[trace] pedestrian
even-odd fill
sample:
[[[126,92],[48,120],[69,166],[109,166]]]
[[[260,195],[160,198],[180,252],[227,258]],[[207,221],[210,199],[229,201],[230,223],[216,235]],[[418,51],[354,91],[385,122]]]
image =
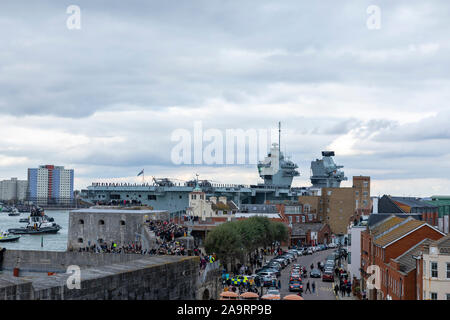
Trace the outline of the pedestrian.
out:
[[[339,287],[337,283],[336,283],[334,287],[334,291],[336,296],[338,295],[339,291]]]
[[[315,293],[315,283],[313,280],[312,285],[312,293]]]
[[[278,288],[280,291],[281,287],[281,282],[282,281],[278,280]]]
[[[351,286],[347,285],[346,289],[348,297],[350,297],[351,290]]]
[[[307,288],[306,286],[305,294],[309,289],[310,294],[311,293],[310,284],[309,280],[307,283]]]
[[[340,289],[341,289],[341,296],[344,297],[345,297],[345,293],[346,289],[345,286],[342,285]]]

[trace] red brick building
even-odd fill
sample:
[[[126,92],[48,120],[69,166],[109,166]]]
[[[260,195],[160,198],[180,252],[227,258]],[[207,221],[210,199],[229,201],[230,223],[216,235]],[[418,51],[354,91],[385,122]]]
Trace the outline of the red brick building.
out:
[[[417,245],[426,239],[437,240],[444,236],[442,232],[426,223],[412,218],[401,218],[394,215],[369,228],[365,231],[361,232],[361,267],[363,290],[367,289],[367,282],[369,275],[367,271],[368,266],[375,265],[380,268],[381,283],[378,289],[367,290],[367,295],[369,299],[376,300],[392,299],[407,300],[415,298],[416,286],[415,263],[410,258],[406,252],[416,249]]]

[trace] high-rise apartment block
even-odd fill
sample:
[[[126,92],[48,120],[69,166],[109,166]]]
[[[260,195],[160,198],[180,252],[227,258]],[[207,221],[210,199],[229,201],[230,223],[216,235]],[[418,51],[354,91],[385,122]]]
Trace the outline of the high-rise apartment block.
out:
[[[67,205],[73,202],[74,169],[65,169],[61,166],[47,165],[43,165],[38,168],[32,168],[28,169],[28,179],[29,183],[28,188],[28,199],[38,205],[50,205],[54,204],[59,205]]]

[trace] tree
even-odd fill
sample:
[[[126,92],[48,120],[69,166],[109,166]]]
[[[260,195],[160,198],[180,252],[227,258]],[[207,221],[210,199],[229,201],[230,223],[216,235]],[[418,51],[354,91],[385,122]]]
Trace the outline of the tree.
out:
[[[265,247],[270,245],[275,241],[286,241],[288,237],[288,229],[282,222],[274,222],[265,217],[256,216],[248,219],[225,223],[212,230],[207,236],[205,242],[205,248],[208,253],[215,253],[225,264],[235,258],[241,258],[250,254],[260,247]]]
[[[215,253],[225,266],[229,262],[233,261],[233,259],[240,257],[242,254],[242,238],[237,229],[232,223],[228,222],[220,225],[214,229],[210,232],[208,234],[205,240],[205,249],[207,253]]]

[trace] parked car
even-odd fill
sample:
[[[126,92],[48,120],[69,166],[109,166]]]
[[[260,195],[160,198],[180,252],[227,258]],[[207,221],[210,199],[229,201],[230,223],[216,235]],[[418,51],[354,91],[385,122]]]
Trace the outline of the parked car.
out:
[[[279,270],[283,269],[282,268],[281,264],[275,261],[272,261],[270,262],[265,266]]]
[[[273,268],[266,267],[259,270],[258,270],[257,274],[259,274],[263,272],[266,272],[275,274],[276,277],[279,277],[281,275],[281,271]]]
[[[329,270],[325,270],[323,274],[322,275],[322,281],[334,281],[334,274],[333,272]]]
[[[272,271],[264,270],[265,271],[261,271],[256,274],[261,277],[264,276],[275,276],[276,278],[276,272]]]
[[[272,261],[274,261],[279,263],[283,269],[287,266],[288,262],[286,259],[279,258],[276,258],[271,260]]]
[[[265,287],[269,287],[273,285],[274,277],[275,276],[265,275],[257,275],[261,284]],[[275,278],[276,280],[276,277]],[[255,279],[256,281],[256,278]]]
[[[314,252],[312,248],[308,248],[307,253],[309,255],[313,254],[313,252]]]

